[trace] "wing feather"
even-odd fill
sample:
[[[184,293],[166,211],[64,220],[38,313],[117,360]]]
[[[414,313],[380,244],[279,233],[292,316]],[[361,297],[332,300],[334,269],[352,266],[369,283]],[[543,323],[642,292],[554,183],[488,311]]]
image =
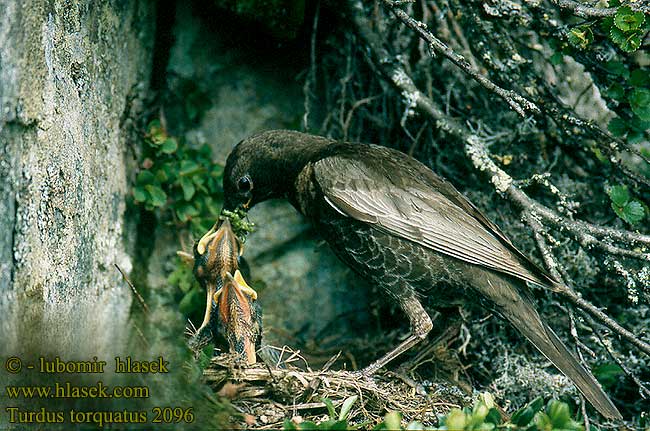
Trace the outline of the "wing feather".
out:
[[[474,264],[479,265],[541,285],[551,285],[545,273],[535,271],[535,265],[516,249],[507,238],[468,201],[450,186],[452,191],[459,195],[450,199],[448,189],[446,194],[417,180],[409,181],[380,166],[360,160],[339,156],[331,156],[320,160],[314,164],[315,177],[324,194],[329,205],[339,212],[369,224],[380,230],[417,243],[434,251]],[[411,174],[418,174],[417,170],[411,170]]]

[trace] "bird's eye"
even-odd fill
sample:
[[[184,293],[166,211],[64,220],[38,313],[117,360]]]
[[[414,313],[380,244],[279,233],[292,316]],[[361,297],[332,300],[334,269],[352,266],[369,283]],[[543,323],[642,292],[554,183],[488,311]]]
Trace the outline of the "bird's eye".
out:
[[[249,176],[244,176],[240,178],[239,179],[237,183],[237,187],[239,191],[246,192],[250,191],[252,188],[252,182]]]

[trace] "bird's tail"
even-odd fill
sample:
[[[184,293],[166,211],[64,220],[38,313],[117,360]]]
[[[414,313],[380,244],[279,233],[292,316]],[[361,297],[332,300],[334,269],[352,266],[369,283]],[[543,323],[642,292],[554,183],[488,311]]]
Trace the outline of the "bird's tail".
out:
[[[525,307],[516,307],[519,312],[506,317],[524,336],[566,376],[571,379],[588,401],[604,416],[610,419],[622,419],[621,415],[610,399],[604,392],[592,374],[583,367],[549,326],[543,323],[536,310],[524,300]]]

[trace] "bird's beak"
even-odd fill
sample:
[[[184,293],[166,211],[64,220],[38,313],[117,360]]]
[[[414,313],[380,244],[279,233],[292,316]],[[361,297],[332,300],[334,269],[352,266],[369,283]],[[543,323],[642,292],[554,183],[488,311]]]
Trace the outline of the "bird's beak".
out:
[[[204,255],[207,245],[218,233],[217,229],[220,221],[217,221],[209,231],[205,234],[203,236],[199,241],[197,247],[197,251],[199,255]]]
[[[249,209],[253,199],[252,193],[249,193],[249,199],[245,202],[247,203],[242,204],[242,207],[246,213]]]

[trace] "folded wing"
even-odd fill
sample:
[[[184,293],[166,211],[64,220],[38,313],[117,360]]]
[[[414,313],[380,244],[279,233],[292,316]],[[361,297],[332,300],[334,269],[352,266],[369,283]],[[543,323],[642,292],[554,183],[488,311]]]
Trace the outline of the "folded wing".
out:
[[[416,165],[410,161],[408,166],[375,163],[371,160],[360,160],[338,156],[331,156],[314,163],[315,175],[328,203],[343,214],[372,225],[376,228],[386,232],[417,243],[434,251],[544,286],[555,284],[552,277],[540,270],[512,245],[509,240],[468,201],[448,183],[438,177],[425,167]],[[439,181],[443,187],[430,187],[431,181]]]

